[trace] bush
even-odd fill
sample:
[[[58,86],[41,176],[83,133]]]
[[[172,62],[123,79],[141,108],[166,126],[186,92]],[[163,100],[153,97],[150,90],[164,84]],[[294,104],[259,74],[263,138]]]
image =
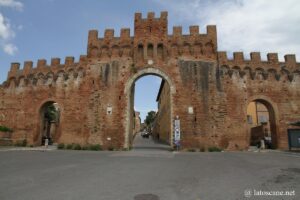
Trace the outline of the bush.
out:
[[[196,152],[196,149],[190,148],[192,149],[188,149],[188,152]]]
[[[25,139],[17,141],[14,143],[14,146],[21,147],[26,147],[27,145],[27,140]]]
[[[80,145],[78,144],[74,144],[73,146],[73,150],[81,150],[82,149]]]
[[[66,149],[70,150],[71,149],[73,148],[73,144],[67,144]]]
[[[27,146],[27,140],[25,138],[22,142],[22,146],[25,147]]]
[[[223,150],[217,147],[209,147],[208,150],[210,152],[220,152]]]
[[[5,126],[0,126],[0,131],[5,132],[12,132],[13,130]]]
[[[23,141],[19,141],[15,142],[14,146],[21,147],[23,146]]]
[[[96,145],[91,145],[89,146],[89,150],[97,151],[102,150],[101,146],[98,144],[94,144]]]
[[[114,147],[111,146],[109,147],[108,148],[109,151],[114,151]]]
[[[58,144],[57,148],[60,149],[64,149],[65,148],[65,144],[63,143],[59,143],[61,144]]]
[[[89,146],[85,145],[86,146],[82,146],[81,150],[88,150],[89,148]]]

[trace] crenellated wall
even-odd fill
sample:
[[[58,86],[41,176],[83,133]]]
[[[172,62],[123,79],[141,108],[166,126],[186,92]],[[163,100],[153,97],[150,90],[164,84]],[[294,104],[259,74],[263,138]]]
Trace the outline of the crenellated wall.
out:
[[[173,121],[178,115],[181,125],[181,142],[182,148],[198,148],[205,149],[214,146],[229,150],[240,150],[247,149],[250,143],[250,138],[247,120],[247,106],[252,101],[258,101],[267,106],[271,116],[274,147],[284,149],[288,148],[287,129],[292,127],[289,123],[300,120],[300,63],[296,62],[295,55],[285,55],[285,62],[279,62],[277,53],[268,53],[266,61],[261,60],[260,52],[251,52],[249,60],[245,59],[242,52],[234,52],[233,59],[229,59],[225,52],[218,52],[216,26],[206,26],[206,33],[201,33],[198,26],[189,26],[190,33],[185,36],[182,32],[182,27],[173,27],[172,33],[168,35],[168,12],[161,12],[160,17],[155,17],[155,13],[151,12],[144,19],[141,13],[136,13],[134,19],[134,32],[130,33],[128,28],[121,29],[120,36],[116,37],[113,29],[104,30],[104,36],[98,37],[98,30],[91,30],[88,34],[87,54],[80,56],[79,61],[75,62],[73,57],[66,57],[63,64],[59,58],[53,58],[48,65],[45,59],[39,59],[34,67],[33,61],[26,61],[21,69],[20,63],[12,63],[7,79],[0,87],[0,125],[8,126],[15,131],[9,137],[14,142],[25,139],[31,144],[41,145],[41,108],[48,102],[56,102],[61,110],[61,116],[54,142],[59,143],[100,144],[105,148],[128,148],[132,144],[133,128],[133,108],[134,84],[137,79],[150,74],[159,76],[166,81],[170,91],[165,102],[169,104],[170,119],[164,121]],[[164,126],[173,134],[173,123]],[[169,144],[173,144],[173,138],[171,134]]]
[[[228,59],[226,52],[218,52],[218,64],[219,62],[221,72],[227,74],[231,76],[234,71],[238,71],[239,74],[242,78],[245,74],[251,77],[251,79],[271,79],[273,78],[277,80],[284,79],[291,81],[293,81],[296,76],[299,75],[300,69],[300,63],[297,63],[295,55],[284,55],[285,62],[279,62],[277,53],[267,53],[267,61],[262,61],[261,56],[259,52],[250,52],[250,60],[245,60],[243,52],[233,52],[233,59]]]

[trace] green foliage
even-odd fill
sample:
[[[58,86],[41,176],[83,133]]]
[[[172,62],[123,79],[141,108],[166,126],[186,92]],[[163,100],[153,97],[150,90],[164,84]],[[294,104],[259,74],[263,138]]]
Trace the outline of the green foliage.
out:
[[[59,143],[61,144],[58,144],[57,148],[60,149],[64,149],[65,148],[65,144],[63,143]]]
[[[109,146],[111,147],[108,147],[109,152],[110,151],[114,151],[114,147],[113,146]]]
[[[76,150],[87,150],[98,151],[102,150],[102,148],[100,144],[94,144],[81,146],[80,144],[68,144],[66,145],[62,143],[58,144],[57,148],[60,149]]]
[[[73,147],[74,150],[81,150],[82,149],[80,145],[78,144],[74,144]]]
[[[0,131],[3,132],[13,132],[13,130],[5,126],[0,126]]]
[[[98,144],[94,144],[96,145],[91,145],[89,146],[89,150],[96,151],[102,150],[101,146]]]
[[[59,114],[55,106],[53,105],[55,104],[51,104],[46,107],[45,117],[50,121],[56,121],[58,120],[58,116]]]
[[[196,152],[196,149],[190,148],[189,150],[188,148],[188,152]]]
[[[298,122],[291,123],[289,124],[296,126],[300,126],[300,121],[296,121]]]
[[[145,120],[144,121],[148,126],[152,124],[154,121],[156,116],[156,112],[155,111],[152,111],[148,112],[148,113]]]
[[[81,150],[89,150],[89,146],[85,145],[86,146],[82,146]]]
[[[66,147],[66,149],[71,150],[69,149],[73,149],[73,144],[67,144]]]
[[[26,147],[27,145],[27,140],[25,139],[17,141],[16,141],[14,145],[14,146],[21,147]]]
[[[27,140],[25,138],[22,142],[22,146],[25,147],[27,146]]]
[[[220,152],[223,150],[217,147],[209,147],[208,150],[210,152]]]

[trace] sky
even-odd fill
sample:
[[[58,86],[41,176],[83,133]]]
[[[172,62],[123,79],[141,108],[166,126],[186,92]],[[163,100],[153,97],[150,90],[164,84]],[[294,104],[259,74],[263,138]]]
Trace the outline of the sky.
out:
[[[206,32],[206,25],[217,25],[218,39],[218,51],[227,51],[230,58],[233,51],[245,51],[245,57],[249,59],[249,53],[253,51],[260,51],[264,60],[268,52],[277,52],[282,62],[284,54],[296,54],[296,58],[300,56],[300,0],[294,0],[191,0],[88,0],[23,0],[0,0],[0,83],[5,81],[11,62],[20,62],[22,67],[24,61],[31,60],[36,63],[38,59],[45,58],[49,64],[51,57],[60,57],[63,61],[65,56],[74,56],[77,61],[80,55],[86,53],[88,29],[99,29],[99,36],[103,36],[104,29],[109,28],[115,29],[115,35],[119,36],[119,32],[122,27],[127,27],[131,29],[131,35],[133,35],[133,21],[135,12],[141,12],[145,17],[151,10],[158,16],[161,11],[168,11],[169,33],[172,34],[172,26],[183,26],[183,32],[187,34],[190,25],[199,25],[201,34]],[[157,108],[154,95],[153,102],[143,106],[135,105],[139,109],[144,110]],[[144,82],[141,78],[141,84],[155,84],[158,79],[148,77]],[[146,92],[158,91],[156,86]],[[145,90],[135,92],[144,96]]]
[[[135,89],[134,108],[135,110],[140,112],[140,116],[143,123],[149,111],[157,111],[157,104],[156,100],[161,82],[162,79],[160,77],[152,75],[148,75],[142,77],[135,82]]]

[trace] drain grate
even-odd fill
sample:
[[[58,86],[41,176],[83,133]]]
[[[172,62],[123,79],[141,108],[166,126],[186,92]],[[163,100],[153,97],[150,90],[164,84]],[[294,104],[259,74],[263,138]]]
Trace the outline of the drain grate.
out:
[[[159,200],[159,197],[157,195],[151,194],[139,194],[135,196],[134,199],[135,200]]]

